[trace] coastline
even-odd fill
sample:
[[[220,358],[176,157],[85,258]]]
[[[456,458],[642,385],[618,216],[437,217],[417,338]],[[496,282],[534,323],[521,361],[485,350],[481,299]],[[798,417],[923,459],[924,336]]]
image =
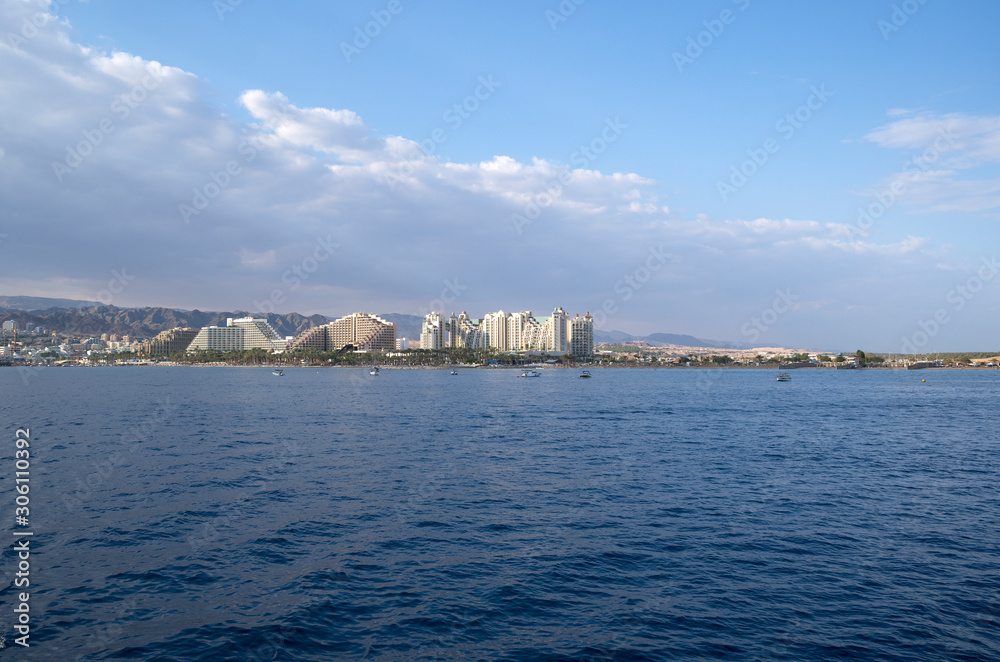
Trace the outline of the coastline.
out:
[[[546,370],[725,370],[787,371],[814,370],[840,372],[849,372],[875,370],[880,371],[946,370],[967,371],[998,371],[1000,367],[974,366],[929,366],[913,368],[903,365],[886,365],[844,368],[823,365],[790,367],[781,365],[602,365],[595,364],[557,365],[525,364],[500,366],[468,365],[404,366],[380,365],[380,371],[403,370],[509,370],[513,371],[529,369]],[[275,370],[320,369],[368,370],[370,366],[356,365],[293,365],[276,363],[272,364],[250,365],[231,363],[185,363],[159,362],[155,363],[133,363],[88,365],[80,364],[46,365],[4,365],[0,367],[25,368],[172,368],[186,367],[201,368],[234,368]]]

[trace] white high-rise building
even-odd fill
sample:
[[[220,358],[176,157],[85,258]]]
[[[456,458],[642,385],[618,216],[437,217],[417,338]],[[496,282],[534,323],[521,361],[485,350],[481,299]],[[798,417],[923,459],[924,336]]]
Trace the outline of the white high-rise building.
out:
[[[485,329],[482,324],[482,319],[469,318],[466,311],[457,316],[453,313],[447,322],[448,346],[455,348],[464,348],[481,349],[487,346]]]
[[[440,313],[433,312],[426,315],[422,325],[422,329],[420,339],[420,348],[434,350],[446,348],[446,326]]]
[[[569,332],[568,345],[569,353],[577,357],[586,357],[593,356],[594,336],[593,318],[588,312],[584,317],[576,316],[569,323]]]
[[[551,329],[551,350],[554,351],[564,352],[568,351],[568,324],[569,316],[561,307],[557,307],[553,312],[550,319]]]
[[[489,313],[483,317],[480,325],[483,331],[486,346],[492,347],[502,351],[506,351],[510,349],[508,337],[510,314],[502,311],[494,313]]]
[[[531,311],[523,311],[510,314],[507,318],[507,349],[519,350],[528,349],[537,333],[535,327],[539,326],[537,322],[533,317]]]

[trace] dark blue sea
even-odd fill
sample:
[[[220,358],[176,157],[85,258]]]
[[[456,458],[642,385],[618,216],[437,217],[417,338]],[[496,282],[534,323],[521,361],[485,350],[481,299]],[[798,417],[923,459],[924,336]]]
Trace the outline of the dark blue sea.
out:
[[[17,555],[7,542],[0,600],[1,655],[25,660],[309,660],[899,660],[1000,660],[1000,371],[795,371],[787,384],[765,370],[595,370],[591,381],[570,370],[546,370],[540,379],[520,379],[510,370],[385,370],[375,379],[360,369],[288,369],[278,378],[268,368],[0,368],[5,449],[0,474],[4,535],[14,539],[14,436],[18,425],[31,428],[30,649],[14,644]]]

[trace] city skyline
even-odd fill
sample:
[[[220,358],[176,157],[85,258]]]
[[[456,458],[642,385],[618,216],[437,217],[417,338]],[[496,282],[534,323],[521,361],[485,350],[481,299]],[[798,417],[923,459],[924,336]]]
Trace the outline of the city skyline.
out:
[[[529,310],[514,312],[499,311],[487,313],[481,318],[471,318],[464,310],[457,316],[454,312],[446,318],[439,312],[428,313],[423,320],[419,342],[420,349],[468,348],[481,349],[489,347],[502,351],[535,351],[571,354],[577,356],[591,356],[594,352],[594,323],[589,311],[583,316],[570,317],[562,307],[556,307],[550,315],[537,317]]]
[[[273,353],[309,349],[325,352],[342,350],[348,346],[363,352],[386,352],[398,349],[494,349],[504,352],[541,352],[590,356],[594,354],[593,318],[589,315],[571,317],[559,307],[551,315],[537,318],[529,311],[488,313],[482,318],[469,318],[465,312],[445,318],[438,313],[429,313],[424,319],[419,340],[402,338],[397,333],[397,324],[372,313],[358,312],[309,328],[295,336],[281,337],[264,317],[227,318],[225,325],[210,325],[200,329],[176,328],[164,331],[146,343],[146,352],[156,345],[162,351],[241,351],[249,349],[264,349]],[[400,341],[410,344],[400,348]]]
[[[359,315],[370,317],[386,324],[398,324],[422,326],[427,318],[436,315],[440,317],[440,331],[448,338],[456,321],[472,322],[475,327],[487,328],[481,323],[494,321],[501,315],[507,320],[503,324],[531,322],[532,331],[510,332],[512,338],[516,338],[518,333],[535,333],[531,338],[542,337],[538,334],[551,316],[536,317],[530,310],[506,312],[502,310],[486,314],[480,318],[471,318],[464,310],[459,314],[431,313],[422,317],[404,313],[356,313],[336,315],[315,314],[307,317],[295,311],[284,313],[264,313],[241,310],[207,311],[153,307],[120,308],[105,306],[99,302],[60,300],[60,306],[74,305],[79,307],[24,308],[15,300],[24,299],[40,302],[46,299],[29,297],[6,297],[15,302],[11,308],[0,308],[8,317],[15,316],[29,321],[3,320],[4,331],[9,332],[12,325],[20,324],[19,330],[32,329],[36,326],[31,320],[46,320],[55,311],[71,316],[62,322],[55,320],[46,323],[54,325],[52,334],[68,332],[63,327],[68,324],[70,334],[97,336],[113,336],[137,337],[147,341],[165,333],[192,329],[196,332],[212,329],[223,329],[215,333],[220,339],[228,334],[226,327],[234,326],[233,322],[271,322],[268,316],[297,319],[303,322],[312,322],[313,326],[297,330],[290,335],[282,336],[273,329],[275,343],[267,348],[280,349],[279,345],[299,340],[309,332],[314,332],[333,323]],[[649,342],[654,346],[669,346],[745,351],[751,349],[807,349],[814,351],[854,352],[849,344],[839,343],[832,348],[806,344],[791,346],[770,344],[765,342],[746,342],[760,339],[758,333],[744,334],[744,338],[708,339],[695,337],[689,334],[677,333],[677,329],[642,335],[631,334],[617,329],[608,330],[596,328],[593,318],[588,310],[582,317],[578,312],[574,317],[567,317],[566,321],[571,322],[575,319],[586,319],[592,328],[587,333],[593,344],[607,344],[641,342]],[[116,310],[142,313],[148,319],[157,317],[168,311],[219,318],[217,322],[204,326],[186,327],[182,325],[149,331],[130,331],[123,333],[74,331],[79,321],[73,317],[85,313],[89,307],[98,312],[105,310]],[[917,355],[940,353],[921,350],[918,333],[918,343],[906,338],[901,348],[864,346],[865,350],[883,354],[898,355],[912,354]],[[782,312],[780,302],[784,300],[779,291],[775,304],[760,317],[753,318],[745,325],[747,330],[757,329],[771,322],[768,313],[774,316]],[[509,345],[504,342],[493,345],[481,339],[490,336],[484,332],[482,338],[457,346],[468,347],[483,347],[487,345],[506,351],[530,351],[534,347],[515,349],[516,343]],[[400,340],[406,341],[410,348],[421,349],[422,332],[406,333],[399,331],[396,336],[398,350]],[[981,353],[989,351],[989,345],[945,353]],[[433,348],[453,347],[450,340],[438,345],[431,342]],[[213,349],[220,349],[229,340],[216,345]],[[45,334],[49,330],[42,325],[37,325]],[[184,347],[193,339],[193,334],[185,342]],[[317,316],[326,322],[316,322]],[[395,321],[385,321],[385,316]],[[387,344],[380,351],[389,349]],[[499,336],[497,329],[492,335]]]
[[[1000,14],[993,3],[862,3],[787,8],[743,0],[708,6],[613,6],[600,3],[509,3],[501,7],[433,7],[370,1],[351,7],[184,2],[140,9],[127,3],[25,0],[0,4],[0,82],[12,93],[0,101],[1,293],[86,299],[123,307],[151,304],[186,308],[315,313],[371,308],[421,316],[433,309],[545,309],[551,300],[594,315],[596,328],[640,335],[666,330],[766,345],[875,347],[889,351],[954,351],[993,346],[1000,302],[997,274],[1000,146],[996,49],[989,30]]]

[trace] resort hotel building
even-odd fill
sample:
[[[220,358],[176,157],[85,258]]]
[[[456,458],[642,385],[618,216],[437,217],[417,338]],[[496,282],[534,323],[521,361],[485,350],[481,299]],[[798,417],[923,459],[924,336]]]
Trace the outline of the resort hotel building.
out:
[[[238,319],[228,318],[225,327],[213,326],[206,327],[199,330],[187,348],[187,351],[203,350],[238,351],[253,349],[263,349],[275,352],[283,352],[292,337],[282,339],[266,319],[248,317]]]
[[[289,350],[311,348],[323,351],[339,351],[350,346],[358,351],[393,351],[396,347],[396,325],[376,315],[365,313],[354,313],[327,324],[311,328],[294,339],[289,345]]]
[[[168,356],[175,352],[185,352],[190,346],[193,340],[197,337],[201,330],[194,328],[176,328],[160,332],[154,339],[141,343],[139,353],[146,356]]]

